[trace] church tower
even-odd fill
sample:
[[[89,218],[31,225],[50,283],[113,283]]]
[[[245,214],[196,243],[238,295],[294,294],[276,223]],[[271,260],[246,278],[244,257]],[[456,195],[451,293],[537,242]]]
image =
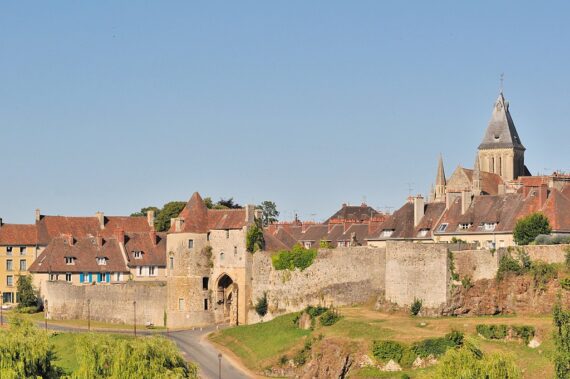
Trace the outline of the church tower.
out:
[[[501,176],[505,181],[510,181],[524,175],[529,175],[524,163],[524,156],[525,148],[521,142],[509,111],[509,104],[505,99],[501,91],[494,105],[493,112],[483,139],[478,149],[478,161],[480,170],[497,174]]]
[[[446,179],[444,170],[443,161],[441,154],[440,154],[437,171],[435,186],[433,193],[433,201],[437,202],[441,202],[445,201],[446,197]]]

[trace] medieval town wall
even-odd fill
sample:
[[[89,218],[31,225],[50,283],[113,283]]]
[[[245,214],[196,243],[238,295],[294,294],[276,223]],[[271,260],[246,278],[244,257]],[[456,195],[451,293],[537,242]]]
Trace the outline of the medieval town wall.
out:
[[[320,249],[312,265],[303,271],[297,269],[293,271],[287,270],[274,270],[271,260],[271,254],[267,252],[258,252],[253,255],[251,298],[248,315],[248,323],[258,322],[260,318],[253,308],[258,299],[266,293],[269,305],[269,311],[263,320],[268,320],[281,314],[300,310],[309,305],[343,306],[374,301],[384,291],[385,267],[385,258],[386,252],[383,248],[349,247],[351,248]]]
[[[450,272],[448,268],[448,250],[445,244],[416,244],[408,242],[402,242],[388,241],[386,246],[385,281],[385,300],[403,306],[411,305],[415,299],[421,299],[424,307],[433,308],[439,307],[447,301],[450,292]]]
[[[525,252],[529,255],[531,261],[543,261],[547,263],[561,263],[565,262],[565,257],[568,249],[570,249],[570,245],[566,244],[562,245],[529,245],[524,247]]]
[[[167,288],[165,282],[139,282],[131,281],[126,283],[106,285],[87,285],[79,286],[60,281],[45,282],[44,288],[45,292],[45,299],[48,299],[47,310],[49,319],[87,319],[90,313],[91,320],[114,323],[134,324],[135,308],[132,302],[136,301],[136,316],[137,324],[151,323],[157,326],[163,326],[166,308]]]
[[[506,253],[503,249],[495,251],[485,250],[473,250],[455,251],[451,253],[453,258],[454,272],[458,275],[460,280],[466,278],[470,278],[471,282],[483,279],[490,279],[495,278],[499,265],[500,258]]]

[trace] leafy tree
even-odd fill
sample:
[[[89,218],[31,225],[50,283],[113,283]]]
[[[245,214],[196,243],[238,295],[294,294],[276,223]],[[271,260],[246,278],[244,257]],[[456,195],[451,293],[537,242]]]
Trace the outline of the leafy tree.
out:
[[[276,270],[293,270],[298,267],[302,271],[312,264],[317,255],[316,249],[306,249],[298,243],[289,251],[283,250],[272,256],[272,264]]]
[[[535,240],[537,236],[551,233],[551,227],[548,219],[543,213],[536,212],[518,220],[513,231],[514,240],[519,245],[527,245]]]
[[[209,209],[213,209],[214,205],[213,201],[212,201],[211,197],[206,197],[203,199],[205,206]]]
[[[262,297],[258,298],[255,308],[256,313],[261,317],[263,317],[267,314],[268,310],[268,304],[267,295],[265,292]]]
[[[19,275],[17,282],[17,290],[19,298],[18,308],[35,307],[39,306],[38,305],[38,299],[35,291],[32,284],[32,279],[31,275]]]
[[[279,211],[278,211],[275,203],[271,201],[263,201],[257,208],[262,210],[262,216],[263,226],[267,226],[270,224],[278,221],[277,217],[279,216]]]
[[[246,239],[246,251],[253,253],[260,250],[263,250],[265,246],[265,241],[263,233],[263,229],[260,224],[260,220],[256,220],[256,222],[251,226],[247,232]]]
[[[171,218],[177,217],[185,206],[187,202],[177,201],[173,201],[166,203],[157,215],[155,215],[155,224],[156,230],[160,232],[167,231],[170,227]]]
[[[149,207],[140,208],[142,209],[138,212],[133,213],[129,216],[134,217],[146,216],[148,211],[154,211],[156,217],[160,211],[161,210],[157,207],[153,206],[147,206]]]
[[[22,378],[44,378],[51,379],[59,378],[62,374],[61,370],[54,366],[55,354],[48,338],[48,334],[34,326],[32,322],[24,319],[17,315],[10,319],[10,330],[0,330],[0,378],[7,378],[11,379]]]
[[[222,198],[214,205],[214,209],[238,209],[243,208],[242,206],[237,203],[234,202],[233,198],[224,199]]]
[[[555,327],[554,337],[555,341],[556,351],[554,357],[556,379],[566,379],[570,378],[570,311],[562,309],[560,297],[559,298],[553,309],[553,319]]]
[[[410,308],[410,312],[412,316],[417,316],[421,310],[422,306],[422,300],[420,299],[414,298],[414,300]]]

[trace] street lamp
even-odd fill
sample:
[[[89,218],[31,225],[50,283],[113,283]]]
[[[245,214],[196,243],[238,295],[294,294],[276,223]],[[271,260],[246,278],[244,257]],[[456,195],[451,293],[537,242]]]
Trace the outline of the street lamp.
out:
[[[0,291],[0,326],[3,326],[3,295]]]
[[[136,338],[137,333],[136,324],[136,301],[133,301],[134,315],[134,335]]]
[[[218,354],[219,366],[219,379],[221,379],[222,378],[221,373],[221,366],[222,354],[220,353]]]

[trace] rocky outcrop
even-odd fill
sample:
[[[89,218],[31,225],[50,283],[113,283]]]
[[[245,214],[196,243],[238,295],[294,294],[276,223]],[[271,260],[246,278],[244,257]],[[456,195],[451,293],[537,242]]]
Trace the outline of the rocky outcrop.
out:
[[[517,276],[512,274],[499,281],[492,279],[485,279],[475,282],[473,286],[468,289],[458,285],[453,289],[449,300],[440,313],[445,316],[475,315],[520,314],[550,314],[557,299],[557,294],[561,293],[563,305],[570,306],[570,291],[561,290],[558,280],[551,281],[543,288],[536,288],[530,275]]]
[[[326,339],[313,348],[312,360],[303,368],[303,372],[300,377],[304,379],[321,378],[336,378],[343,379],[347,377],[354,363],[354,351],[341,341],[337,341],[333,339]]]

